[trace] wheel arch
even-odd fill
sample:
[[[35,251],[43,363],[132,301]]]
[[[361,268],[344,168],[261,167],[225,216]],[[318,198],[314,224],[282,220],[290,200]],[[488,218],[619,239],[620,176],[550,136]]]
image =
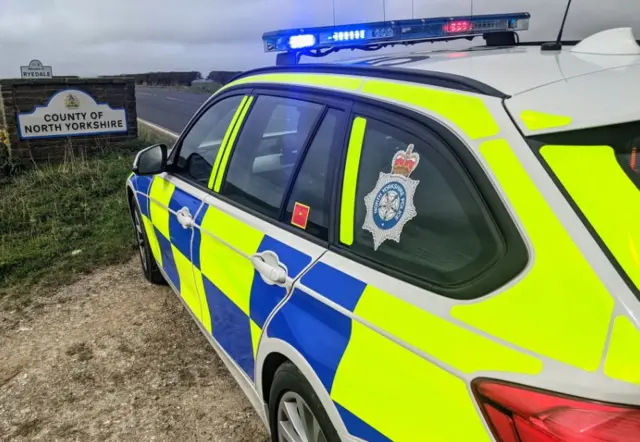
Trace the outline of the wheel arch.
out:
[[[265,334],[261,339],[256,357],[255,374],[256,392],[261,395],[261,400],[268,409],[269,394],[275,373],[280,365],[286,362],[291,362],[305,377],[320,400],[334,427],[344,440],[355,440],[349,434],[335,404],[319,378],[307,360],[292,346],[288,343],[279,339],[271,338]]]

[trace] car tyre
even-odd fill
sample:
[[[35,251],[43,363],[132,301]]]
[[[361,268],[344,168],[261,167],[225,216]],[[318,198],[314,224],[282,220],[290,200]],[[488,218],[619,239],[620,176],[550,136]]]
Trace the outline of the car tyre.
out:
[[[276,371],[269,395],[269,419],[272,441],[277,442],[292,440],[285,436],[293,431],[299,437],[301,432],[305,432],[306,438],[300,436],[299,440],[309,440],[309,442],[339,442],[340,438],[320,400],[308,381],[292,362],[285,362]]]
[[[151,283],[159,285],[165,285],[167,284],[153,256],[149,243],[147,234],[142,221],[142,216],[138,206],[135,202],[132,201],[132,209],[133,207],[132,219],[134,227],[134,233],[139,252],[142,270],[145,277]]]

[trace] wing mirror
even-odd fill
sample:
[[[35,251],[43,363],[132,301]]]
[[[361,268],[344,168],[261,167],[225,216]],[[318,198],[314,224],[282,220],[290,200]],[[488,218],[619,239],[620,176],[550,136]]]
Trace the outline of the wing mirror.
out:
[[[136,156],[134,160],[132,169],[135,174],[140,175],[151,175],[158,174],[166,170],[167,158],[167,146],[163,144],[155,144],[140,151]]]

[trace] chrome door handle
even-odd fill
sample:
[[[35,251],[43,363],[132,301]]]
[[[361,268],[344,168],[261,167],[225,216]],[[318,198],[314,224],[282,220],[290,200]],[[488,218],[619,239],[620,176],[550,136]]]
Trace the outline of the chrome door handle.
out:
[[[192,217],[188,208],[184,207],[177,212],[176,211],[176,216],[179,223],[184,229],[187,229],[193,227],[194,223],[193,217]]]
[[[277,255],[271,251],[267,251],[256,254],[251,257],[251,261],[255,269],[266,283],[270,285],[279,284],[285,284],[287,279],[287,269],[281,264]]]

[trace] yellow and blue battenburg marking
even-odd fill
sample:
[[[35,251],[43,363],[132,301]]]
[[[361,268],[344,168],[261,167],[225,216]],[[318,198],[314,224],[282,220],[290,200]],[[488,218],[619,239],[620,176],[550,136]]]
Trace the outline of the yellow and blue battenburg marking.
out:
[[[201,276],[205,295],[210,314],[212,335],[221,346],[250,378],[254,379],[255,354],[262,329],[269,315],[286,295],[286,289],[266,284],[255,270],[248,257],[269,250],[275,252],[286,266],[291,277],[298,275],[312,261],[309,256],[245,224],[214,207],[208,207],[202,217],[201,227],[205,232],[200,232],[202,238],[199,250],[202,267]],[[206,232],[210,232],[218,238],[213,237]]]
[[[255,354],[262,329],[269,315],[287,294],[284,288],[266,284],[255,270],[247,257],[268,250],[275,252],[288,269],[289,276],[295,278],[311,263],[311,257],[243,223],[214,207],[203,206],[201,201],[159,177],[151,178],[133,176],[131,181],[137,191],[148,193],[149,197],[137,193],[144,217],[150,220],[145,224],[150,242],[157,241],[159,253],[156,259],[171,283],[180,294],[189,308],[207,330],[251,379],[254,379]],[[196,229],[184,229],[169,210],[176,212],[186,206],[195,218]],[[225,241],[229,246],[216,239],[212,235]]]

